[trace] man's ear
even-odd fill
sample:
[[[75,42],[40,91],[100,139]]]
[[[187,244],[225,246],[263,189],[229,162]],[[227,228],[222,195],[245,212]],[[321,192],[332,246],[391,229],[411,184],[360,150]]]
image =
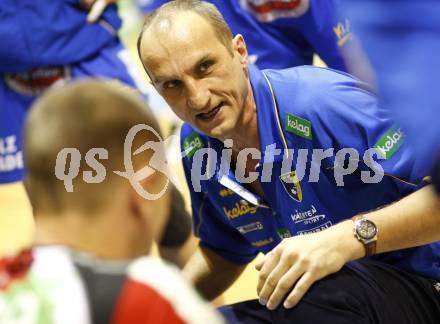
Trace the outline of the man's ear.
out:
[[[248,64],[248,53],[245,41],[242,35],[241,34],[237,34],[232,40],[233,51],[239,55],[240,63],[243,65],[247,66]]]
[[[142,212],[139,200],[138,193],[131,186],[126,190],[128,190],[129,200],[128,199],[129,204],[130,212],[131,217],[133,217],[138,221],[142,219]]]
[[[139,61],[140,61],[142,65],[144,70],[146,73],[148,80],[151,85],[155,86],[151,73],[147,68],[142,57],[140,50],[138,51],[138,55]]]

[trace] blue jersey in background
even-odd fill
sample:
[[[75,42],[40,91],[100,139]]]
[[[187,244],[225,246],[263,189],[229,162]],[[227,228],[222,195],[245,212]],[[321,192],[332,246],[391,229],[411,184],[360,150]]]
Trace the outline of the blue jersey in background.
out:
[[[338,19],[336,7],[339,2],[332,0],[273,1],[237,0],[207,0],[216,6],[223,15],[233,34],[242,34],[245,39],[250,56],[251,63],[255,63],[259,68],[284,68],[302,65],[309,65],[313,63],[313,54],[316,53],[331,68],[346,71],[346,66],[339,50],[351,45],[352,39],[349,20],[344,18]],[[137,0],[143,12],[148,12],[167,2],[166,0],[152,0],[148,1]]]
[[[381,99],[392,111],[395,117],[405,130],[408,136],[408,141],[415,151],[415,158],[433,165],[435,161],[440,159],[440,94],[438,80],[440,73],[440,2],[435,0],[421,0],[415,1],[403,0],[397,1],[363,0],[356,1],[346,0],[341,7],[343,10],[342,15],[348,15],[352,18],[353,26],[360,40],[374,70]],[[440,189],[440,174],[437,179]]]
[[[0,4],[0,40],[0,72],[17,72],[26,71],[32,68],[50,65],[60,65],[74,63],[95,55],[103,48],[112,42],[121,24],[115,5],[108,7],[104,13],[100,22],[93,24],[86,23],[87,11],[81,7],[78,0],[59,0],[55,1],[39,0],[2,0]]]
[[[99,22],[92,24],[86,22],[87,11],[81,7],[78,0],[51,1],[41,0],[28,0],[18,1],[6,0],[0,2],[0,93],[0,184],[22,180],[24,176],[22,145],[22,127],[29,108],[35,99],[46,89],[56,82],[66,82],[72,79],[95,77],[107,79],[116,79],[129,86],[136,86],[127,66],[128,62],[128,54],[117,36],[117,31],[121,24],[114,5],[109,6],[103,14]]]

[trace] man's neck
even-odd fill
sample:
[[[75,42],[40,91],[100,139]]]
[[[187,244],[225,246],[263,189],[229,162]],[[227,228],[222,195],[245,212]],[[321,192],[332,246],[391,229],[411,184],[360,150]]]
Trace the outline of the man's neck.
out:
[[[128,233],[124,232],[123,228],[116,229],[115,227],[107,226],[98,219],[97,215],[79,215],[75,213],[66,213],[62,215],[36,215],[35,245],[63,245],[78,251],[86,252],[97,257],[112,259],[129,259],[137,257],[144,254],[148,251],[147,247],[141,250],[133,245],[129,238]],[[111,222],[108,218],[106,219]]]

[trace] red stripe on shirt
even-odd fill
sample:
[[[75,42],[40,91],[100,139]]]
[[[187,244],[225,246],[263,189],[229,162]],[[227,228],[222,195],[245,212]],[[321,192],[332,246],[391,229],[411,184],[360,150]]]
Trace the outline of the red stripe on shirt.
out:
[[[115,308],[115,312],[113,317],[112,324],[121,324],[134,323],[138,324],[149,323],[162,324],[180,324],[185,322],[177,314],[170,302],[160,295],[152,288],[144,284],[128,279],[127,280],[122,289]]]
[[[280,11],[287,11],[294,10],[300,5],[301,1],[302,0],[295,0],[290,2],[278,1],[273,1],[260,5],[256,5],[249,2],[248,1],[248,6],[255,12],[259,14],[265,14],[275,10]]]

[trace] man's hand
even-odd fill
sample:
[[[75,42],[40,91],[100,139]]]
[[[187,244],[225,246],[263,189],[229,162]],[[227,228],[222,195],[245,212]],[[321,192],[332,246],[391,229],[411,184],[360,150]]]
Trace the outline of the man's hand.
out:
[[[89,23],[93,23],[97,21],[100,17],[108,5],[112,4],[117,2],[117,0],[81,0],[80,3],[83,7],[89,11],[89,13],[87,16],[87,22]]]
[[[360,258],[365,255],[365,249],[362,243],[357,240],[353,233],[353,223],[350,219],[318,233],[295,237],[286,239],[282,242],[264,258],[262,262],[256,266],[260,272],[260,276],[257,290],[261,303],[266,305],[270,309],[275,309],[289,291],[293,288],[283,304],[287,308],[291,308],[301,299],[314,282],[330,274],[338,271],[346,262]],[[428,244],[440,240],[440,202],[431,185],[426,187],[416,191],[397,202],[363,215],[375,223],[379,230],[376,253],[381,253]]]
[[[285,308],[291,308],[297,304],[314,282],[341,269],[345,263],[351,260],[362,257],[365,252],[363,245],[354,236],[352,230],[353,225],[352,221],[348,220],[322,232],[284,239],[280,244],[269,253],[265,257],[260,263],[256,265],[256,269],[260,272],[257,290],[261,304],[272,310],[277,307],[289,291],[291,291],[283,303]]]

